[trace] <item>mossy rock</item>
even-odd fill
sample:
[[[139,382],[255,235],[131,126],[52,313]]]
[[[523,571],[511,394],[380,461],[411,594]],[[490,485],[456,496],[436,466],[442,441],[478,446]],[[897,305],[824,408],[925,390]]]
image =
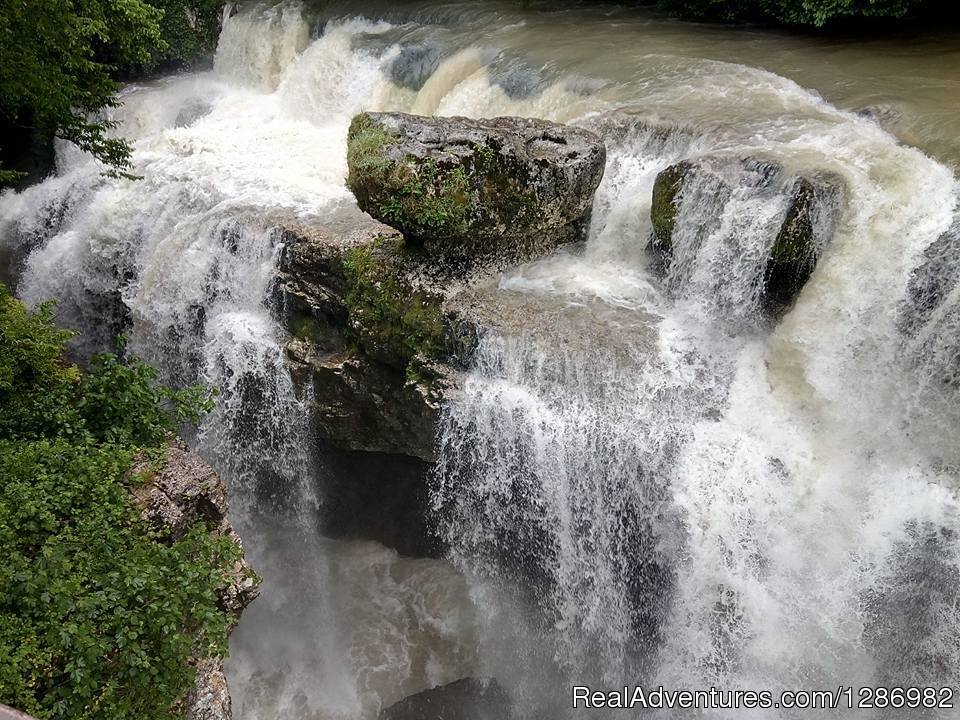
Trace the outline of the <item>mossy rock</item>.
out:
[[[707,157],[673,164],[659,173],[653,187],[651,205],[651,246],[666,267],[674,260],[676,235],[684,192],[719,193],[729,196],[735,191],[753,193],[772,202],[786,201],[787,210],[770,248],[766,263],[762,268],[762,303],[767,312],[775,314],[793,301],[813,273],[822,250],[832,234],[834,222],[841,205],[841,183],[834,177],[820,172],[809,177],[790,175],[781,165],[764,160]],[[703,224],[719,222],[720,217],[698,217],[703,233]],[[693,199],[695,203],[712,203],[711,199],[705,196]],[[700,182],[705,175],[709,175],[710,182]]]
[[[445,346],[444,325],[440,297],[423,289],[415,287],[406,276],[402,266],[403,247],[361,246],[348,251],[343,258],[343,271],[346,287],[344,298],[350,331],[360,349],[367,355],[383,363],[403,370],[411,381],[422,380],[426,363],[442,354]]]
[[[521,260],[566,242],[581,228],[604,170],[605,151],[601,140],[588,131],[538,120],[511,118],[472,121],[464,118],[429,118],[396,113],[363,113],[354,118],[348,136],[348,184],[362,210],[402,232],[406,239],[432,255],[482,257],[508,253]]]
[[[788,211],[773,246],[765,272],[764,287],[768,301],[784,305],[792,302],[810,277],[816,265],[819,252],[815,238],[813,218],[816,188],[807,178],[798,178]]]
[[[651,219],[653,231],[652,246],[664,260],[669,260],[672,254],[672,240],[679,210],[678,204],[684,180],[693,167],[692,163],[682,162],[667,168],[658,175],[654,183],[651,206]]]

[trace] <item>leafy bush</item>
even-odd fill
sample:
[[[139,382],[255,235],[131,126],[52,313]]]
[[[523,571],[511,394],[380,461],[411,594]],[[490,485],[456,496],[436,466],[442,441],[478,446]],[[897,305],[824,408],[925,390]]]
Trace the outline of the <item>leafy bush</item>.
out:
[[[106,353],[95,356],[87,373],[82,375],[77,368],[63,361],[63,346],[74,335],[53,325],[53,303],[45,303],[32,313],[0,285],[0,404],[5,410],[0,416],[0,439],[35,439],[61,436],[76,442],[95,442],[146,447],[157,446],[182,422],[193,422],[212,407],[212,392],[196,387],[176,391],[157,384],[155,370],[135,357],[123,362],[113,354]]]
[[[189,65],[214,49],[219,27],[221,0],[33,0],[0,0],[0,129],[9,144],[4,155],[15,158],[19,149],[12,146],[31,136],[47,139],[57,136],[70,141],[105,163],[115,173],[123,175],[130,167],[128,142],[109,134],[115,124],[96,116],[103,109],[117,106],[118,74],[141,74],[169,64]],[[22,175],[9,169],[0,168],[0,184],[14,182]]]
[[[659,0],[661,6],[686,16],[729,21],[763,19],[789,24],[823,26],[833,21],[855,18],[891,18],[898,19],[910,16],[945,14],[944,6],[936,0]]]
[[[210,405],[210,393],[197,389],[175,392],[157,385],[154,372],[136,359],[126,363],[111,355],[99,355],[87,374],[62,360],[63,346],[71,334],[55,327],[49,303],[32,313],[0,287],[0,484],[0,658],[0,701],[44,718],[169,720],[182,715],[179,705],[194,680],[189,658],[224,652],[231,617],[217,606],[217,591],[225,585],[240,550],[199,523],[177,542],[161,542],[138,513],[127,488],[133,455],[142,449],[161,454],[172,430],[182,419],[194,419]]]
[[[130,69],[135,72],[152,71],[161,68],[191,66],[212,54],[216,47],[224,4],[223,0],[144,0],[162,13],[159,23],[160,43],[151,48],[148,62],[141,65],[134,63]]]

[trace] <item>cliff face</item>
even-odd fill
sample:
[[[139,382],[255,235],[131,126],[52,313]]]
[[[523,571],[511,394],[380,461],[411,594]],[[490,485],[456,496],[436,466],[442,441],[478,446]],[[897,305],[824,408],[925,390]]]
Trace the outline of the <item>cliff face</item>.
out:
[[[783,205],[770,246],[762,249],[754,267],[761,308],[774,317],[795,299],[828,241],[844,196],[839,179],[818,171],[802,175],[772,163],[749,158],[698,156],[704,148],[694,149],[694,132],[676,123],[616,112],[587,120],[582,128],[521,119],[424,118],[398,113],[363,113],[354,119],[348,141],[349,184],[362,211],[346,205],[315,223],[279,222],[283,252],[274,290],[278,311],[292,336],[286,353],[294,377],[311,402],[318,437],[345,450],[405,455],[430,463],[434,461],[434,430],[442,402],[458,393],[472,351],[480,334],[497,329],[531,331],[551,320],[532,294],[504,292],[498,285],[501,270],[538,259],[564,245],[584,239],[594,194],[604,172],[605,143],[614,148],[641,141],[654,149],[670,146],[678,156],[695,155],[661,171],[652,190],[648,246],[668,291],[682,291],[690,265],[711,263],[702,247],[729,209],[760,202]],[[720,284],[732,270],[721,265],[713,269]],[[732,254],[748,252],[732,246]]]
[[[601,139],[586,129],[512,117],[477,121],[460,118],[427,118],[395,113],[357,115],[351,128],[348,151],[349,184],[366,215],[348,207],[316,224],[288,223],[282,225],[284,252],[276,285],[277,307],[293,337],[286,350],[297,384],[310,393],[318,436],[344,449],[400,454],[431,462],[434,458],[434,428],[442,399],[458,391],[465,362],[481,329],[498,321],[484,312],[485,290],[492,290],[497,272],[510,265],[532,260],[566,243],[583,239],[594,192],[602,177],[605,153]]]
[[[143,516],[158,533],[159,541],[173,542],[180,538],[197,522],[203,522],[214,533],[227,538],[242,550],[242,542],[229,521],[226,489],[222,480],[208,463],[187,448],[179,439],[167,447],[162,465],[156,469],[148,457],[141,457],[131,469],[129,476],[147,478],[143,483],[131,485],[131,494],[142,509]],[[232,720],[231,703],[222,657],[201,657],[194,659],[196,672],[195,686],[183,701],[184,717],[188,720]],[[260,579],[241,555],[218,593],[218,603],[223,610],[233,615],[236,623],[245,607],[258,596]]]

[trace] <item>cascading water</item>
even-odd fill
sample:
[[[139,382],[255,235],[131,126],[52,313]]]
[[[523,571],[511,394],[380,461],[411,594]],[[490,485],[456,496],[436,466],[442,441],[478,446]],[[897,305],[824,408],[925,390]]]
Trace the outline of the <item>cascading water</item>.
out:
[[[307,7],[288,0],[227,13],[213,71],[172,77],[125,89],[117,132],[133,140],[136,181],[104,178],[96,164],[65,145],[58,148],[58,173],[35,187],[0,197],[0,234],[25,300],[60,297],[60,319],[85,331],[81,355],[107,346],[118,331],[172,383],[207,382],[222,388],[217,411],[205,420],[194,442],[229,480],[236,525],[267,583],[232,639],[231,683],[238,718],[369,718],[403,696],[468,675],[493,676],[511,692],[518,716],[568,713],[569,684],[789,689],[888,684],[955,685],[960,672],[957,332],[960,310],[957,180],[947,167],[895,139],[869,116],[839,109],[884,102],[913,90],[895,52],[875,59],[892,67],[866,96],[852,91],[840,61],[825,76],[815,48],[795,39],[699,29],[614,10],[523,13],[513,4],[388,5]],[[438,432],[433,501],[453,562],[404,559],[377,544],[327,541],[315,529],[323,459],[311,458],[308,419],[283,363],[284,333],[273,317],[270,294],[279,245],[275,219],[330,220],[354,202],[343,186],[346,126],[361,108],[479,116],[518,114],[603,127],[606,111],[621,109],[650,121],[608,136],[608,162],[587,244],[505,273],[496,292],[527,312],[522,327],[483,336],[462,395],[446,404]],[[796,302],[775,324],[761,319],[759,292],[763,263],[786,209],[793,173],[827,174],[846,190],[823,207],[821,261]],[[657,173],[677,161],[705,157],[772,161],[785,168],[782,178],[743,165],[719,187],[706,178],[682,193],[671,272],[660,277],[647,253],[651,190]],[[956,128],[932,93],[917,93],[914,104],[933,125],[915,144],[954,159]],[[784,44],[800,59],[782,69],[834,102],[764,69]],[[931,87],[954,93],[949,79],[924,66]],[[910,115],[892,129],[915,137],[921,124]],[[754,717],[800,717],[769,709]],[[747,711],[717,711],[716,717],[751,716]]]

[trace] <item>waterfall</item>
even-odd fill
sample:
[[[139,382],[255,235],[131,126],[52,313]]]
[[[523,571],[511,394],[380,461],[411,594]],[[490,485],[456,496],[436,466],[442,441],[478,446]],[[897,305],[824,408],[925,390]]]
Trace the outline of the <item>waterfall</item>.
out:
[[[201,382],[219,389],[216,407],[189,439],[223,476],[230,490],[232,521],[244,539],[248,558],[265,578],[262,594],[233,636],[228,667],[237,717],[374,717],[382,705],[471,672],[471,609],[461,576],[441,561],[408,559],[373,543],[345,543],[324,539],[317,528],[325,464],[315,454],[305,396],[298,396],[285,363],[286,331],[278,324],[272,289],[281,244],[276,219],[331,217],[353,200],[344,187],[346,131],[351,117],[379,92],[387,97],[396,90],[384,74],[396,52],[376,53],[359,46],[359,38],[388,31],[390,25],[351,17],[330,24],[311,42],[312,23],[300,4],[288,2],[226,17],[213,72],[173,76],[124,88],[121,107],[112,112],[119,134],[132,141],[134,181],[106,177],[97,163],[65,143],[58,145],[58,172],[43,183],[0,198],[1,242],[16,260],[16,291],[28,304],[58,297],[57,321],[83,332],[74,350],[79,358],[113,347],[116,334],[125,333],[128,349],[159,369],[162,381],[179,386]]]
[[[206,382],[221,389],[218,404],[190,440],[228,480],[237,530],[267,583],[233,637],[229,670],[237,718],[368,719],[404,696],[470,675],[493,677],[510,692],[520,717],[566,716],[570,683],[774,690],[887,684],[944,685],[960,678],[960,552],[958,328],[960,324],[960,186],[949,166],[898,140],[870,117],[850,111],[860,99],[842,79],[821,94],[805,88],[824,80],[814,55],[799,82],[766,70],[765,43],[802,40],[743,38],[733,45],[675,23],[647,23],[620,9],[525,13],[512,3],[370,3],[361,17],[353,4],[251,3],[226,17],[213,69],[128,85],[109,117],[132,143],[134,181],[104,176],[101,166],[64,142],[57,147],[57,172],[37,186],[0,195],[0,256],[13,259],[17,294],[30,303],[57,296],[59,321],[83,331],[77,357],[109,347],[118,333],[172,385]],[[346,127],[361,109],[485,117],[512,114],[576,123],[604,133],[609,156],[587,243],[505,272],[495,291],[524,321],[482,336],[461,394],[445,403],[437,433],[438,463],[430,479],[434,521],[450,547],[447,560],[407,559],[375,543],[328,540],[317,527],[326,461],[315,453],[307,407],[288,374],[272,290],[284,219],[333,225],[356,209],[344,184]],[[843,190],[817,199],[818,267],[794,303],[774,323],[759,307],[763,267],[798,177],[823,175]],[[680,197],[673,262],[664,275],[649,251],[651,191],[658,172],[685,159],[710,167]],[[611,129],[611,110],[638,121]],[[798,717],[782,709],[741,717]],[[939,148],[942,132],[915,144]]]
[[[955,597],[960,557],[956,463],[955,224],[958,184],[947,169],[850,115],[837,113],[807,94],[815,118],[804,133],[774,126],[764,141],[728,135],[710,138],[722,175],[706,173],[684,188],[679,202],[671,270],[659,280],[643,253],[649,228],[649,189],[657,172],[678,159],[704,156],[704,145],[683,134],[642,134],[614,144],[587,247],[505,273],[499,292],[517,294],[520,305],[547,294],[573,309],[602,300],[607,314],[589,311],[590,322],[556,323],[546,339],[531,310],[528,332],[484,337],[462,396],[444,409],[434,501],[456,558],[496,608],[521,606],[511,623],[534,624],[529,641],[564,680],[543,683],[544,667],[522,660],[506,680],[536,708],[573,683],[619,688],[625,678],[670,688],[809,688],[890,684],[944,685],[960,674],[955,638],[960,622]],[[761,153],[798,167],[834,172],[850,190],[847,203],[834,192],[818,200],[813,229],[825,256],[793,308],[773,328],[757,314],[764,261],[786,211],[791,185],[779,170],[737,159]],[[490,672],[506,661],[493,614],[488,632]],[[799,103],[806,93],[793,86],[790,101]]]

